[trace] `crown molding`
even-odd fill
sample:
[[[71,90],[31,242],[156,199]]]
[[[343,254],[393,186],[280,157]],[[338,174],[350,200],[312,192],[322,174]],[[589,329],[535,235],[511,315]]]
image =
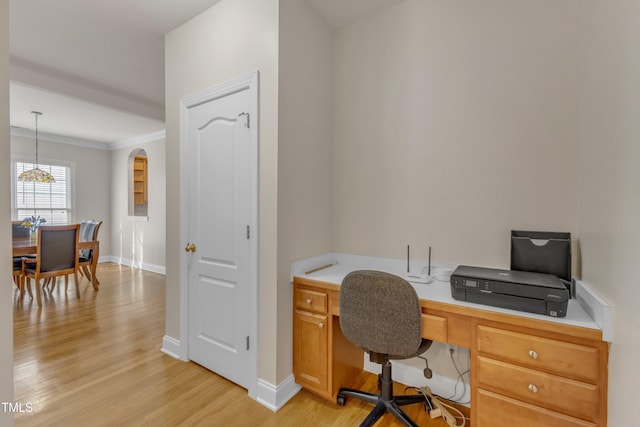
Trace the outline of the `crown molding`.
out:
[[[119,141],[112,143],[108,143],[92,140],[59,135],[41,132],[38,132],[38,140],[72,145],[102,150],[111,151],[138,145],[149,142],[157,141],[166,137],[166,130],[159,131]],[[11,127],[11,136],[35,139],[35,133],[33,130]]]
[[[109,144],[111,150],[116,150],[130,147],[138,145],[145,143],[151,142],[166,138],[166,130],[163,129],[159,131],[126,139]]]
[[[38,132],[38,138],[41,140],[50,142],[67,144],[91,148],[103,150],[110,150],[110,144],[93,140],[72,137],[53,134],[42,132]],[[35,139],[35,132],[31,130],[20,128],[11,127],[11,136]]]

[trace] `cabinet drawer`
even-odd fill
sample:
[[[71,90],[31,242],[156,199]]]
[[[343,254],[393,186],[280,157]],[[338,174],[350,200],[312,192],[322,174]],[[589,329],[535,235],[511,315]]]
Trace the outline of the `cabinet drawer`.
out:
[[[297,308],[319,312],[326,313],[328,309],[327,299],[328,301],[327,292],[316,291],[305,289],[296,289],[294,293],[294,303]]]
[[[506,395],[570,415],[593,421],[597,419],[599,390],[597,386],[518,366],[488,358],[477,356],[476,373],[479,387],[488,388]]]
[[[520,364],[537,369],[541,369],[561,375],[596,383],[599,378],[599,350],[596,348],[499,329],[480,325],[477,330],[478,353],[494,356],[500,359]]]
[[[428,339],[439,342],[444,343],[448,342],[447,339],[447,318],[445,317],[422,313],[422,337]]]
[[[477,414],[475,427],[517,426],[520,427],[538,427],[542,426],[557,427],[595,427],[595,424],[555,412],[484,390],[480,388],[477,393],[477,400],[473,403],[477,408]]]

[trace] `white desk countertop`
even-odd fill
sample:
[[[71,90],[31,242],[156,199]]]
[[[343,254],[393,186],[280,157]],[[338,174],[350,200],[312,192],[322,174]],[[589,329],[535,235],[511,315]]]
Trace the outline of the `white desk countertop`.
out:
[[[529,318],[599,330],[603,330],[603,340],[609,341],[607,333],[599,323],[594,320],[589,313],[597,312],[601,307],[584,307],[583,304],[589,304],[590,300],[580,299],[569,299],[566,317],[560,318],[466,302],[453,299],[451,295],[450,283],[436,280],[426,284],[413,282],[405,277],[406,269],[406,261],[342,254],[327,254],[322,256],[294,262],[292,266],[291,280],[294,276],[339,285],[347,274],[355,270],[364,269],[371,269],[384,271],[406,278],[414,287],[420,299],[433,301],[501,313],[516,315]],[[303,272],[332,263],[332,266],[307,274]],[[592,292],[589,288],[583,289],[581,283],[577,282],[580,292]],[[431,268],[436,268],[444,266],[435,265]],[[456,266],[448,265],[444,267],[452,268]],[[606,327],[610,322],[603,322]]]

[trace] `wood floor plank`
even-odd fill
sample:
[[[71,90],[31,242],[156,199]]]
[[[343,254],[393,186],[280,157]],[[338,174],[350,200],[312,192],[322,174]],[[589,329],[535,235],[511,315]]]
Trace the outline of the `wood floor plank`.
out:
[[[172,358],[159,351],[165,330],[165,276],[111,263],[99,264],[100,290],[96,293],[85,278],[80,282],[81,298],[76,299],[75,288],[71,283],[66,293],[63,280],[51,294],[44,294],[42,310],[27,295],[22,303],[14,293],[14,357],[15,401],[33,404],[33,413],[17,413],[15,419],[17,427],[46,426],[254,426],[258,427],[291,426],[357,426],[371,409],[368,405],[350,399],[343,408],[302,390],[276,414],[248,397],[246,390],[192,362],[183,362]],[[441,419],[431,420],[420,405],[413,405],[406,411],[419,425],[427,427],[448,427]],[[375,391],[376,376],[364,372],[353,387]],[[386,415],[375,425],[381,427],[398,425],[391,416]],[[404,387],[398,384],[395,391],[402,394]]]

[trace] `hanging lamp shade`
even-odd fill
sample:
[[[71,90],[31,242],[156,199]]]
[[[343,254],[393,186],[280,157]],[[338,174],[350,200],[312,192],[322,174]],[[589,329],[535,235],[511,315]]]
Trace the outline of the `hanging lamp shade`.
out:
[[[37,111],[32,111],[35,117],[35,130],[36,152],[35,166],[34,169],[28,170],[21,173],[18,177],[18,181],[27,182],[52,183],[56,182],[54,177],[49,173],[38,168],[38,116],[43,114]]]

